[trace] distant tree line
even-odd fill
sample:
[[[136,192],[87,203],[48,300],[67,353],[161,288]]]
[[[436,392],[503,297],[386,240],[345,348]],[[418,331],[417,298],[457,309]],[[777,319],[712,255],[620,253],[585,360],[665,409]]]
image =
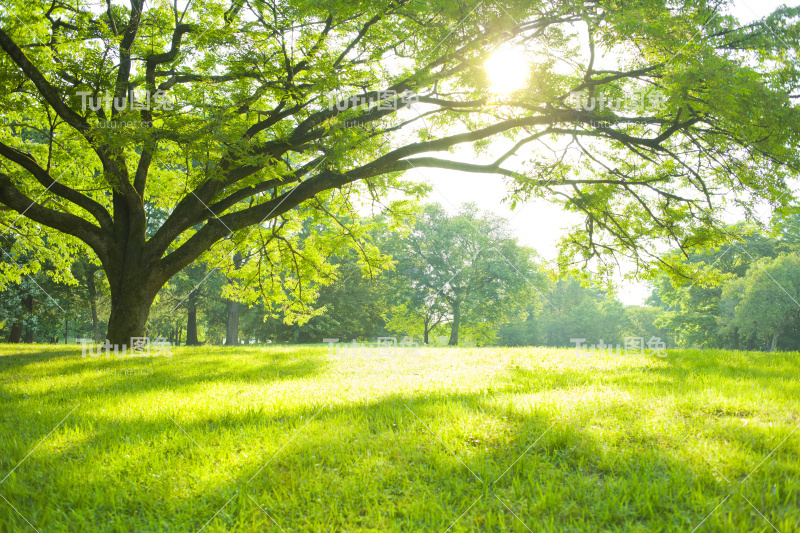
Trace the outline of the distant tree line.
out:
[[[688,253],[676,251],[664,255],[665,272],[652,279],[653,291],[644,306],[625,306],[598,280],[573,272],[556,277],[534,250],[518,244],[506,220],[468,204],[452,215],[436,203],[420,206],[405,228],[392,227],[388,217],[374,216],[364,235],[364,245],[379,250],[384,261],[363,261],[363,254],[348,247],[330,251],[331,271],[318,272],[314,297],[289,298],[299,286],[286,277],[282,296],[266,302],[259,290],[250,290],[258,254],[237,253],[224,267],[199,261],[185,268],[160,291],[147,325],[147,336],[160,336],[176,344],[319,343],[326,337],[344,341],[407,336],[422,344],[575,347],[574,339],[623,345],[628,337],[661,339],[671,347],[723,348],[749,350],[798,350],[800,339],[800,215],[779,217],[768,233],[759,233],[742,224],[727,228],[744,236],[739,243],[719,249],[698,249]],[[4,262],[14,261],[27,274],[0,289],[0,334],[6,342],[62,342],[77,336],[103,342],[110,310],[109,287],[102,270],[86,257],[71,264],[72,280],[60,280],[51,264],[32,261],[9,243],[2,243]],[[315,229],[303,226],[297,230],[300,242]],[[289,302],[304,302],[300,310]]]

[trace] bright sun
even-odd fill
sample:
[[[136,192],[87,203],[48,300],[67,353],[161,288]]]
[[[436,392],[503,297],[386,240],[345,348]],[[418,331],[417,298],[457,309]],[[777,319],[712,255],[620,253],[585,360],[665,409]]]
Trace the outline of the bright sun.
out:
[[[529,60],[523,47],[516,46],[508,46],[497,49],[487,60],[485,66],[487,76],[491,84],[491,91],[497,94],[507,94],[521,89],[527,85],[529,70]]]

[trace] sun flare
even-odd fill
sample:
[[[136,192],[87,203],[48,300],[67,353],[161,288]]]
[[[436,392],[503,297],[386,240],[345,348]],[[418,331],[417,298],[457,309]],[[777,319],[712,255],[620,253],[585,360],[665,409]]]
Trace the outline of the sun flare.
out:
[[[508,46],[497,49],[487,60],[485,66],[486,74],[490,82],[492,92],[499,94],[508,94],[524,88],[527,84],[529,73],[529,59],[523,47],[516,46]]]

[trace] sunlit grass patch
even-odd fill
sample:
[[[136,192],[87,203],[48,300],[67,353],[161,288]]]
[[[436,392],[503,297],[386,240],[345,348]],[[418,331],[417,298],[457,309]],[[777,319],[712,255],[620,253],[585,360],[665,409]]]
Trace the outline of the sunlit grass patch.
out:
[[[735,531],[772,530],[767,520],[782,532],[800,530],[800,430],[800,392],[798,355],[710,351],[674,351],[666,358],[580,357],[572,350],[532,349],[422,349],[415,356],[329,358],[325,347],[269,347],[176,349],[173,358],[129,359],[82,358],[79,349],[47,346],[3,346],[0,358],[0,462],[1,526],[7,531],[31,530],[26,519],[40,531],[279,531],[348,531],[552,531],[692,531]],[[119,369],[142,367],[149,371],[132,375]]]

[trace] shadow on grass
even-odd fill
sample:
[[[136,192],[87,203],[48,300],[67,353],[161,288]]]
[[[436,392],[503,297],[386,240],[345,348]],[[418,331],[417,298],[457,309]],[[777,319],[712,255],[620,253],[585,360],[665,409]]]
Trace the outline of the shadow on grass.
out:
[[[172,357],[102,357],[94,358],[81,356],[79,351],[46,351],[0,357],[0,385],[17,383],[48,382],[48,392],[55,393],[61,390],[74,397],[134,391],[142,393],[167,389],[200,388],[206,385],[234,380],[245,382],[266,382],[309,378],[324,372],[328,364],[326,357],[315,354],[304,354],[302,358],[290,350],[258,349],[217,350],[215,346],[213,351],[194,351],[178,349]],[[68,378],[76,376],[86,377],[76,384]],[[30,396],[23,390],[17,390],[16,396]],[[51,363],[43,368],[35,366],[42,361]],[[220,357],[220,352],[231,357]],[[5,392],[13,398],[15,393]],[[16,373],[10,369],[20,369]]]
[[[100,531],[278,531],[276,523],[287,531],[528,531],[692,531],[728,495],[720,513],[704,522],[704,531],[750,531],[770,528],[743,498],[744,494],[781,532],[800,528],[798,468],[796,443],[780,450],[737,492],[749,469],[706,459],[666,424],[656,429],[634,409],[621,413],[617,404],[582,403],[579,395],[572,405],[552,405],[545,395],[591,387],[594,380],[584,372],[562,369],[546,372],[510,367],[491,394],[446,392],[395,394],[373,401],[326,406],[336,398],[311,398],[290,413],[252,406],[209,418],[187,404],[152,406],[159,414],[118,419],[76,414],[63,427],[86,436],[36,452],[0,487],[0,491],[42,531],[82,529]],[[259,382],[274,371],[291,379],[313,378],[323,372],[325,362],[287,360],[286,354],[276,353],[256,362],[216,361],[199,354],[185,360],[192,370],[160,369],[180,387],[235,381]],[[653,388],[646,397],[675,392],[691,372],[740,382],[743,377],[765,387],[779,375],[763,368],[747,373],[742,365],[723,362],[713,365],[667,360],[662,368],[630,369],[602,376],[602,384],[637,393],[644,381]],[[742,448],[759,448],[753,456],[762,459],[778,442],[766,427],[741,427],[733,437]],[[98,389],[86,385],[76,387],[75,393],[111,396],[124,389],[123,385]],[[27,526],[11,509],[0,515],[0,524],[12,529]],[[539,403],[521,409],[516,399],[537,393],[546,393]],[[160,388],[151,384],[155,375],[135,382],[137,394]],[[594,425],[623,426],[603,434]],[[30,431],[22,451],[37,442]],[[69,364],[74,373],[86,372],[83,364]],[[14,461],[3,458],[3,470],[13,469]],[[55,414],[41,426],[59,422]],[[14,403],[14,395],[3,398],[3,404]]]

